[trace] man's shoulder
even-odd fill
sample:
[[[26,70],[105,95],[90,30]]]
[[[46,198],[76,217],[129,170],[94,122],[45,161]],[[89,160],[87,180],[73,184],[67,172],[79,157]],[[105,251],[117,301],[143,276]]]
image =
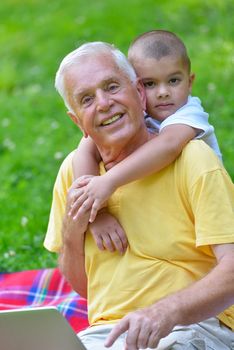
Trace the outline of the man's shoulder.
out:
[[[74,150],[71,152],[66,156],[61,164],[57,177],[56,183],[68,183],[70,184],[73,180],[73,170],[72,163],[75,150]]]
[[[68,169],[72,169],[72,164],[75,151],[74,149],[73,151],[72,151],[66,156],[65,157],[62,162],[60,167],[60,171],[62,168],[63,170]]]
[[[215,154],[211,147],[206,144],[207,143],[200,139],[194,139],[188,142],[188,143],[184,148],[182,153],[187,154],[191,153],[195,153],[202,157],[206,157],[212,154],[212,159],[214,154],[214,160],[218,160],[218,158]]]
[[[220,160],[214,152],[204,141],[200,140],[192,140],[185,146],[181,154],[174,163],[174,167],[173,167],[176,178],[180,183],[187,186],[191,189],[195,185],[200,183],[204,180],[209,181],[208,179],[215,176],[219,179],[229,176],[223,165]]]
[[[211,171],[217,169],[223,168],[223,166],[221,162],[217,156],[214,152],[204,141],[200,140],[191,140],[184,148],[178,160],[179,161],[183,163],[183,166],[186,166],[191,168],[196,167],[196,169],[200,169],[202,171]]]

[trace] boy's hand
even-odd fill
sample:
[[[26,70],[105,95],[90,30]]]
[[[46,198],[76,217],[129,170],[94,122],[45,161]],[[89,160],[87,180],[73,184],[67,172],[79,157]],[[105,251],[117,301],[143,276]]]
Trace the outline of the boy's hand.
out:
[[[90,210],[90,217],[89,221],[92,223],[94,221],[98,211],[102,208],[103,205],[106,201],[111,195],[114,191],[114,189],[108,181],[106,181],[105,175],[101,176],[95,176],[87,175],[79,178],[75,181],[79,188],[77,191],[77,198],[75,199],[71,208],[70,214],[73,218],[75,220],[82,216],[84,212]]]
[[[120,254],[124,254],[128,246],[128,243],[126,235],[123,229],[116,218],[107,212],[106,211],[102,211],[98,213],[98,214],[94,222],[89,225],[89,228],[97,245],[100,250],[104,250],[106,249],[113,253],[116,249]]]

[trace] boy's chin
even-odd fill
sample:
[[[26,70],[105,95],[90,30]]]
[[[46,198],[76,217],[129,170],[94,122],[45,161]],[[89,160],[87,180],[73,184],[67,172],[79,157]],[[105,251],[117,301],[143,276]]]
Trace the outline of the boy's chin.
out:
[[[162,122],[169,117],[172,113],[164,113],[166,114],[161,114],[149,115],[154,119],[155,119],[160,122]]]

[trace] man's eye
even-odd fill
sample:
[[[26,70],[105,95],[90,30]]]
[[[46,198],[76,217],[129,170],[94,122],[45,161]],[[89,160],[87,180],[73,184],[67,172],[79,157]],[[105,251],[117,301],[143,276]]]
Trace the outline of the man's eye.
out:
[[[108,85],[108,91],[113,92],[114,92],[118,91],[119,87],[119,85],[112,83]]]
[[[143,82],[144,87],[147,88],[154,88],[156,86],[155,82],[151,81],[146,81],[148,82]]]
[[[92,96],[86,96],[82,98],[81,103],[82,105],[86,106],[91,104],[92,100]]]

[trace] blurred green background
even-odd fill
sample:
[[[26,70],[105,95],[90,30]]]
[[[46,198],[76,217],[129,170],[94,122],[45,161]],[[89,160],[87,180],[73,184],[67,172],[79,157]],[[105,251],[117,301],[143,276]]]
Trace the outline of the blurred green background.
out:
[[[175,32],[183,39],[188,49],[192,62],[192,70],[197,74],[193,93],[201,98],[206,111],[210,113],[210,123],[214,125],[224,159],[224,164],[234,180],[234,139],[233,135],[234,125],[234,101],[233,96],[234,66],[234,0],[193,0],[162,0],[120,0],[92,1],[86,2],[82,0],[2,0],[0,7],[0,99],[1,107],[0,130],[0,262],[0,271],[13,271],[56,266],[56,256],[46,251],[42,245],[47,226],[53,185],[59,166],[64,157],[78,145],[81,134],[66,115],[66,111],[62,101],[53,88],[54,78],[59,62],[69,52],[85,41],[103,40],[113,43],[126,53],[130,41],[138,34],[153,29],[167,29]]]

